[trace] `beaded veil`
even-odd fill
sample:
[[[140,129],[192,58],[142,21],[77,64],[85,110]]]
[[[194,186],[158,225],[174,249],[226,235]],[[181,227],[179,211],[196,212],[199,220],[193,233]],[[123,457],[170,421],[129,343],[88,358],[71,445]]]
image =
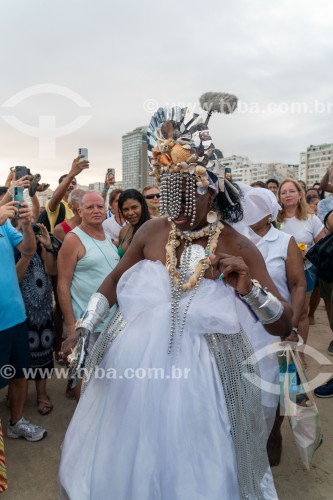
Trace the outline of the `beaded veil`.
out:
[[[230,190],[239,199],[238,191],[225,177],[225,168],[216,157],[215,150],[206,121],[203,116],[193,112],[189,107],[181,108],[176,106],[171,108],[159,108],[152,118],[148,127],[148,157],[151,168],[150,175],[156,178],[161,190],[161,213],[168,215],[173,219],[179,215],[181,203],[181,188],[184,178],[186,183],[186,215],[192,215],[192,223],[195,216],[195,193],[206,194],[208,187],[215,190],[224,192],[230,204],[234,204],[229,195]]]

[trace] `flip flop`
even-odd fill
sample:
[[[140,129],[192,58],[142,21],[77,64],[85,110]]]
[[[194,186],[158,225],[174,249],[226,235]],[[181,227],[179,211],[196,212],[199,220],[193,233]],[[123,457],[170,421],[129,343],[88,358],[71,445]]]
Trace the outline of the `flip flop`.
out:
[[[40,174],[39,174],[34,175],[34,176],[29,189],[29,195],[30,197],[34,196],[37,190],[37,188],[38,184],[41,179],[41,178]]]
[[[42,184],[38,184],[37,186],[37,190],[38,192],[42,192],[48,189],[50,185],[51,184],[43,183]]]

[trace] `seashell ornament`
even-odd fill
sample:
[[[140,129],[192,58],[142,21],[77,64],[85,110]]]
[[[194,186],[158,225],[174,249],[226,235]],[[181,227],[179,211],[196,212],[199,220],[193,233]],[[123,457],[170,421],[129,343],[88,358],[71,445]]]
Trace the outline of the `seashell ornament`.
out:
[[[212,210],[208,212],[207,217],[207,222],[210,224],[215,224],[217,222],[218,216],[216,212]]]
[[[187,149],[183,148],[180,144],[176,144],[172,149],[170,154],[171,154],[172,161],[177,165],[179,163],[187,160],[187,159],[190,155],[190,151]]]

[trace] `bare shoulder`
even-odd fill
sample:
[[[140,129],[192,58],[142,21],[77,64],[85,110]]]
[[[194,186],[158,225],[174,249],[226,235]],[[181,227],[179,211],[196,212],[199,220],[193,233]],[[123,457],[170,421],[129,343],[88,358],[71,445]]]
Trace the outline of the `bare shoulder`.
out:
[[[70,232],[65,235],[59,254],[60,252],[65,253],[63,252],[73,253],[77,254],[81,248],[84,248],[82,244],[80,238],[74,233]]]
[[[144,223],[137,232],[137,234],[146,237],[152,235],[156,236],[156,233],[159,233],[164,231],[168,228],[170,227],[170,222],[169,224],[168,218],[163,216],[164,217],[153,218]]]
[[[256,247],[249,239],[238,232],[234,229],[228,224],[224,222],[224,227],[221,233],[219,240],[218,246],[218,250],[231,255],[240,256],[244,258],[248,256],[249,253],[254,252],[254,254],[261,254]]]

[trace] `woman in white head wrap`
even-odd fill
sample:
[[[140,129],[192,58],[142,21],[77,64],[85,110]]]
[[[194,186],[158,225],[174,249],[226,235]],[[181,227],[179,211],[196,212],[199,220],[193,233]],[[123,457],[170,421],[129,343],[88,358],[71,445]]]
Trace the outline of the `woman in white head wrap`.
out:
[[[285,299],[291,303],[293,311],[293,330],[289,339],[293,341],[297,339],[298,324],[305,299],[306,291],[306,282],[304,277],[302,256],[293,237],[275,228],[272,223],[276,220],[278,213],[281,208],[274,195],[270,190],[262,188],[251,188],[245,190],[243,203],[244,211],[243,224],[248,225],[255,234],[249,235],[263,256],[269,273],[278,290]],[[282,448],[282,438],[280,429],[283,419],[278,413],[268,443],[268,452],[271,466],[279,464]]]
[[[293,309],[293,327],[297,329],[298,322],[305,296],[306,283],[302,276],[303,264],[301,253],[298,248],[294,239],[292,236],[276,229],[272,223],[276,220],[278,213],[281,208],[275,197],[268,189],[258,188],[254,188],[246,192],[244,199],[244,218],[243,222],[251,228],[257,235],[254,239],[258,248],[262,254],[265,260],[266,266],[272,279],[280,292],[285,299],[291,302]]]

